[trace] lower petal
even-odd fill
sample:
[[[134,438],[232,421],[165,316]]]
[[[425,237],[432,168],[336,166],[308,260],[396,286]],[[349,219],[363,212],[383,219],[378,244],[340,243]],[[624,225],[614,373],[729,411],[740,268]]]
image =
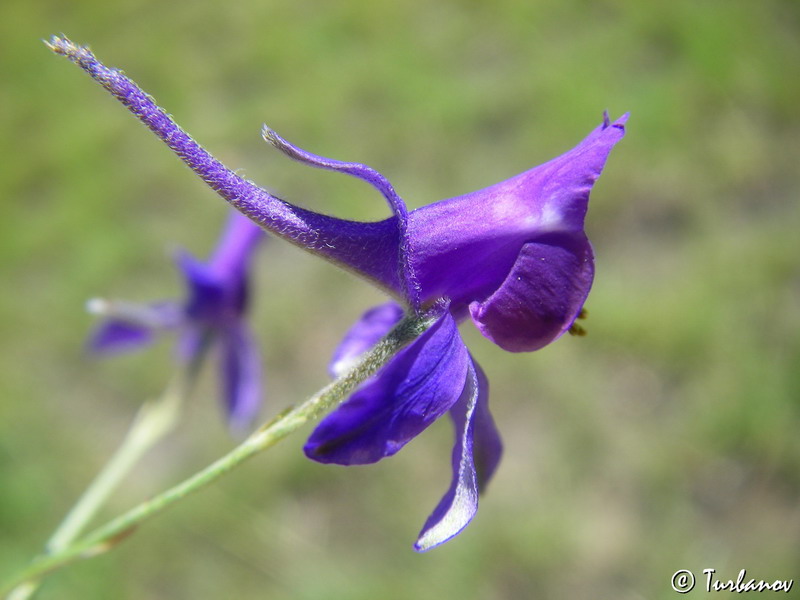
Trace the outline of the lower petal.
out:
[[[407,348],[400,353],[335,411],[326,417],[313,432],[304,448],[307,457],[319,462],[347,465],[373,463],[396,452],[443,414],[457,401],[464,387],[469,360],[468,353],[460,337],[453,317],[447,311],[435,324]]]
[[[488,408],[479,408],[480,404],[485,404],[486,380],[470,359],[466,385],[459,399],[453,406],[450,412],[454,423],[456,440],[452,454],[452,467],[453,475],[450,487],[424,525],[414,546],[417,551],[422,552],[429,550],[447,541],[462,531],[478,511],[479,479],[475,461],[476,437],[476,421],[480,415],[488,415]],[[499,452],[490,469],[493,471],[499,459]]]
[[[221,340],[222,349],[221,374],[224,398],[229,424],[234,429],[242,429],[248,426],[257,415],[262,399],[262,374],[260,353],[251,333],[244,323],[238,323],[222,333]]]
[[[594,276],[593,252],[587,238],[581,235],[555,235],[525,244],[508,276],[499,288],[485,300],[470,304],[470,312],[473,320],[483,335],[507,351],[517,352],[538,350],[559,337],[572,325],[588,295]]]

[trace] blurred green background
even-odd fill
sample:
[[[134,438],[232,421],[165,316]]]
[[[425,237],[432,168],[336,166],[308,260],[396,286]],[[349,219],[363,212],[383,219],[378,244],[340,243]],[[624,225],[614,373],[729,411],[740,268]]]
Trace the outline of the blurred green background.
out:
[[[161,390],[170,375],[170,343],[136,356],[100,361],[85,356],[82,344],[93,320],[83,310],[85,299],[98,295],[148,301],[182,293],[169,253],[178,245],[204,256],[211,248],[226,211],[222,202],[109,96],[67,60],[51,55],[39,40],[63,32],[136,80],[196,138],[228,165],[290,200],[344,217],[377,219],[387,215],[382,199],[362,183],[293,164],[259,140],[262,121],[299,145],[327,156],[366,162],[384,172],[412,207],[493,184],[567,150],[600,122],[602,111],[632,112],[626,139],[615,149],[594,193],[586,226],[597,253],[597,280],[588,302],[587,338],[566,337],[536,354],[507,355],[464,324],[463,335],[491,379],[493,411],[506,443],[505,458],[476,519],[458,539],[423,556],[410,549],[416,533],[448,484],[451,428],[444,419],[393,458],[375,466],[348,469],[312,464],[300,452],[307,429],[151,523],[115,551],[51,577],[41,599],[359,599],[675,598],[669,579],[677,569],[715,568],[722,579],[734,578],[743,567],[755,578],[800,578],[800,368],[800,218],[798,172],[800,153],[800,4],[789,0],[558,1],[253,2],[66,2],[10,0],[0,7],[1,192],[0,395],[0,579],[26,564],[121,438],[139,402]],[[264,418],[324,385],[326,359],[347,325],[381,295],[344,273],[275,240],[259,255],[254,312],[268,376]],[[220,418],[214,371],[208,373],[178,430],[137,468],[104,515],[116,513],[206,464],[234,444]]]

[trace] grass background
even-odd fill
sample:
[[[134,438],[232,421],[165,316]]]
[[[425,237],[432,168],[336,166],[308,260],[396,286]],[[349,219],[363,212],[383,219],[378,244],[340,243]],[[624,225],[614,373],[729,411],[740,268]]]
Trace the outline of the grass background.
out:
[[[492,380],[492,406],[506,443],[505,458],[476,519],[458,539],[424,556],[410,550],[414,536],[448,484],[451,431],[444,419],[392,459],[376,466],[347,469],[315,465],[302,457],[300,434],[148,525],[113,552],[51,577],[41,599],[361,599],[674,598],[669,579],[677,569],[715,568],[722,579],[735,578],[742,567],[757,579],[800,578],[800,406],[800,286],[798,176],[800,121],[800,5],[789,0],[535,1],[275,2],[64,2],[11,0],[0,7],[0,157],[0,262],[4,284],[0,300],[0,578],[26,564],[125,432],[139,401],[160,391],[171,373],[168,342],[140,355],[99,362],[86,357],[81,346],[92,322],[82,304],[96,294],[145,301],[182,293],[168,252],[177,245],[202,255],[210,250],[225,213],[224,205],[133,118],[74,66],[48,52],[39,40],[62,31],[141,83],[201,144],[263,186],[310,208],[361,220],[384,217],[383,201],[361,183],[294,165],[259,140],[262,121],[301,146],[330,157],[367,162],[385,173],[412,207],[487,186],[568,150],[600,121],[602,111],[632,113],[627,137],[614,151],[592,198],[587,228],[597,253],[597,280],[589,300],[588,338],[565,338],[536,354],[506,355],[464,324],[463,335]],[[268,377],[265,418],[325,384],[325,362],[347,324],[381,297],[366,285],[276,241],[259,255],[254,312]],[[177,432],[144,461],[110,505],[110,516],[225,453],[233,445],[219,416],[214,373],[209,372]]]

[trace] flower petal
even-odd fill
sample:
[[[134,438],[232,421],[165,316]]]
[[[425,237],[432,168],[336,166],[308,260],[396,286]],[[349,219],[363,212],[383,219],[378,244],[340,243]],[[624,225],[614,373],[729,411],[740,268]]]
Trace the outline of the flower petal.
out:
[[[409,214],[409,229],[412,239],[412,266],[421,286],[423,300],[439,296],[450,297],[453,309],[459,316],[469,302],[483,299],[495,292],[507,276],[524,244],[541,241],[542,237],[556,235],[581,235],[591,189],[601,172],[612,148],[623,136],[627,114],[612,124],[606,120],[573,149],[551,161],[484,189],[422,207]]]
[[[117,353],[135,350],[152,343],[158,332],[178,327],[182,321],[182,314],[177,303],[168,301],[148,304],[120,301],[110,301],[95,299],[88,304],[89,312],[107,317],[95,328],[86,345],[90,351],[99,354]]]
[[[451,539],[465,528],[477,512],[479,491],[477,473],[473,455],[474,445],[475,422],[481,397],[482,387],[475,366],[470,358],[466,384],[460,397],[451,409],[450,413],[454,423],[456,440],[452,454],[452,462],[453,476],[450,487],[424,525],[414,546],[417,551],[424,552]]]
[[[244,278],[249,261],[259,241],[266,237],[264,230],[247,217],[236,211],[231,210],[222,236],[208,262],[208,268],[221,280],[238,280]]]
[[[538,213],[539,227],[547,231],[582,231],[588,206],[589,196],[594,184],[601,174],[611,150],[625,136],[625,124],[628,118],[627,113],[611,124],[606,112],[602,123],[570,151],[515,178],[522,191],[530,194],[531,206]]]
[[[453,317],[447,311],[434,325],[407,348],[402,351],[372,379],[359,389],[345,403],[319,423],[303,449],[308,457],[319,462],[348,465],[373,463],[387,456],[391,456],[443,414],[457,401],[464,387],[469,360],[468,353],[460,337]]]
[[[262,398],[262,374],[260,353],[252,335],[243,321],[225,329],[221,339],[221,379],[228,418],[231,428],[241,430],[248,426],[258,413]]]
[[[578,235],[552,235],[524,245],[506,279],[494,293],[483,301],[470,303],[469,309],[473,320],[483,335],[507,351],[516,352],[537,350],[559,337],[572,325],[588,295],[594,276],[593,252],[587,238],[582,233]]]
[[[94,353],[105,354],[124,352],[138,349],[152,343],[154,339],[154,332],[152,328],[118,319],[110,319],[101,323],[91,334],[87,344],[89,350]]]
[[[340,161],[311,153],[287,141],[265,124],[262,129],[262,138],[268,143],[291,158],[309,166],[347,174],[365,181],[374,187],[383,195],[392,211],[402,222],[407,219],[408,211],[405,203],[385,176],[373,168],[361,163]]]
[[[403,314],[403,309],[396,302],[389,302],[372,308],[364,313],[345,335],[342,341],[335,351],[329,367],[329,373],[335,378],[340,376],[350,368],[362,354],[371,348],[399,322]]]
[[[316,155],[291,144],[266,125],[263,126],[262,133],[263,139],[288,156],[307,165],[350,175],[365,181],[377,189],[384,197],[392,210],[399,234],[399,270],[403,295],[414,309],[420,309],[420,289],[411,261],[410,239],[407,234],[408,224],[408,211],[405,203],[388,180],[380,173],[371,167],[360,163],[345,162]]]

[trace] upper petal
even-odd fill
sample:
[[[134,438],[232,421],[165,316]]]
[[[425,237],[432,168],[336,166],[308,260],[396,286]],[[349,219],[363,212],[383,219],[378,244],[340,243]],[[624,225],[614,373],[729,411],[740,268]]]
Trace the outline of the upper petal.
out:
[[[410,260],[410,240],[407,234],[408,218],[408,211],[405,203],[388,180],[376,170],[362,163],[345,162],[320,156],[302,149],[287,141],[265,124],[261,134],[265,140],[286,155],[307,165],[346,174],[361,179],[376,188],[385,198],[394,215],[392,220],[397,225],[398,239],[398,259],[397,272],[402,293],[406,301],[416,310],[420,307],[419,287]]]
[[[573,323],[584,303],[591,287],[594,273],[593,254],[587,238],[582,234],[571,236],[550,236],[524,245],[506,279],[494,293],[484,300],[471,303],[469,309],[474,322],[483,335],[508,351],[516,352],[537,350],[562,335]]]
[[[436,323],[407,348],[402,351],[369,381],[317,426],[303,449],[308,457],[319,462],[348,465],[372,463],[395,453],[450,408],[458,399],[464,387],[469,359],[467,351],[458,333],[455,321],[447,311]]]
[[[561,233],[578,234],[582,232],[590,191],[600,173],[613,146],[623,137],[626,116],[613,123],[606,121],[570,151],[546,163],[485,189],[422,207],[410,213],[409,226],[412,242],[414,271],[421,285],[423,300],[442,295],[451,299],[453,308],[457,311],[472,301],[482,300],[493,293],[507,277],[523,245],[545,236]]]
[[[396,302],[390,302],[368,309],[345,335],[342,341],[335,351],[329,366],[329,371],[332,377],[338,377],[348,370],[362,354],[371,348],[399,322],[403,314],[403,309]]]

